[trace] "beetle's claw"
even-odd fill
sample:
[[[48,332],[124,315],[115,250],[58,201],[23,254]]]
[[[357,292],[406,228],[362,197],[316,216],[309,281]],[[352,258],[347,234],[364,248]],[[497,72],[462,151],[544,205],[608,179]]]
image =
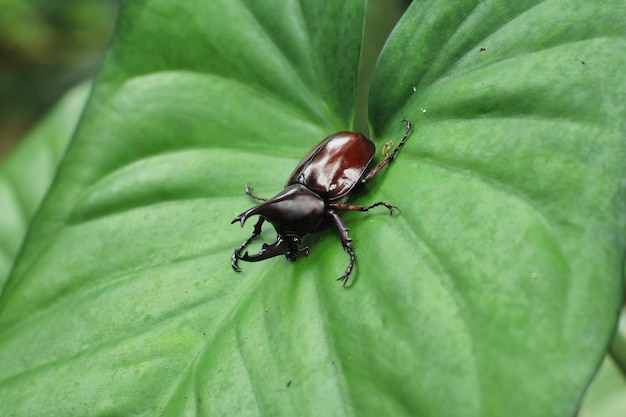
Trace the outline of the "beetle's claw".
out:
[[[337,281],[343,281],[343,286],[346,287],[347,281],[348,283],[349,273],[344,273],[343,275],[338,278],[337,277]]]
[[[239,272],[241,272],[241,268],[238,266],[237,262],[239,258],[239,253],[235,250],[231,258],[231,265],[234,271]]]
[[[353,269],[355,261],[355,257],[353,249],[348,240],[348,242],[344,246],[344,248],[348,253],[350,257],[350,262],[343,275],[338,278],[337,277],[337,281],[343,281],[343,286],[346,287],[348,281]]]
[[[308,246],[304,246],[306,247],[299,249],[300,254],[301,253],[304,253],[304,256],[308,256],[309,255],[309,251],[310,251]]]

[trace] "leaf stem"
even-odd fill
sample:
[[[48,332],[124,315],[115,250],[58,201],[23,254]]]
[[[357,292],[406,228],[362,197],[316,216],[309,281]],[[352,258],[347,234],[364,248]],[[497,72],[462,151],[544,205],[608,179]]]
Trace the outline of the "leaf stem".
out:
[[[623,308],[621,318],[618,324],[618,327],[613,339],[609,348],[609,353],[611,357],[621,372],[623,377],[626,378],[626,333],[622,331],[622,327],[621,322],[625,320],[626,315],[625,314],[624,305]]]

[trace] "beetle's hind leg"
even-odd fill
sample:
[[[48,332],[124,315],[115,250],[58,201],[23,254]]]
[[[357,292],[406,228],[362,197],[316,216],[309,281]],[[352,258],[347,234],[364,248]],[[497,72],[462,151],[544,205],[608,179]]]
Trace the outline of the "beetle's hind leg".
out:
[[[382,206],[386,207],[389,211],[391,216],[393,214],[393,210],[398,208],[386,202],[381,201],[368,206],[361,206],[342,204],[338,204],[332,203],[328,205],[333,209],[339,210],[358,211],[362,211],[367,212],[371,209],[375,207]]]
[[[241,268],[237,264],[238,260],[242,257],[241,251],[253,240],[261,234],[261,230],[263,222],[265,221],[265,217],[259,217],[259,221],[255,224],[254,229],[252,236],[242,243],[234,252],[231,258],[231,265],[233,269],[237,272],[241,272]]]
[[[352,239],[348,236],[348,229],[343,222],[341,218],[333,209],[329,209],[328,213],[332,218],[335,223],[339,232],[343,247],[344,247],[350,258],[350,262],[343,275],[336,279],[339,281],[343,281],[343,286],[345,287],[348,281],[349,277],[352,272],[355,262],[355,254],[351,244]]]
[[[245,192],[246,194],[254,199],[261,201],[268,201],[268,198],[262,197],[257,195],[253,192],[251,187],[250,186],[248,182],[245,187]]]
[[[366,184],[384,167],[394,160],[395,157],[407,140],[411,129],[411,123],[405,119],[402,121],[406,123],[406,127],[405,132],[403,137],[399,143],[390,155],[382,161],[375,167],[363,178],[360,181],[361,184]]]

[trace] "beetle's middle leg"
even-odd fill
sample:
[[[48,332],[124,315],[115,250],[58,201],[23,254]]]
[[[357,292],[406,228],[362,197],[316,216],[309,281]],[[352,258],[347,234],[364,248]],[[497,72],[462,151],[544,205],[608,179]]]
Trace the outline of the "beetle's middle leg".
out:
[[[386,207],[389,211],[392,216],[393,210],[398,208],[386,202],[381,201],[368,206],[361,206],[342,204],[338,204],[332,203],[328,205],[333,209],[339,210],[360,211],[364,211],[366,212],[373,208],[378,206],[382,206]]]
[[[335,223],[339,232],[343,247],[344,247],[350,258],[350,262],[343,275],[336,279],[339,281],[343,281],[343,286],[345,287],[348,281],[350,275],[353,269],[355,262],[355,254],[351,244],[352,239],[348,236],[348,229],[343,222],[341,218],[332,208],[327,211],[332,218]]]
[[[231,265],[233,269],[237,272],[241,272],[241,269],[237,266],[238,259],[242,258],[241,252],[249,243],[261,234],[261,229],[264,222],[266,218],[259,216],[259,221],[255,224],[254,229],[252,236],[242,243],[234,252],[231,258]]]

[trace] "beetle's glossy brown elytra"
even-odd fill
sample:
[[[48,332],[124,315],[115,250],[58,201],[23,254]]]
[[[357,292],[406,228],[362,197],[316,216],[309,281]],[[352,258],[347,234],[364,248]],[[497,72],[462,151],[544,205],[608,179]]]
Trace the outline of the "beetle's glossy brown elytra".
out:
[[[406,129],[403,137],[391,154],[365,175],[365,171],[375,155],[375,144],[359,132],[340,132],[327,137],[310,151],[297,166],[289,178],[284,189],[273,198],[268,199],[255,195],[247,184],[245,190],[248,195],[263,202],[239,215],[230,223],[240,222],[242,227],[250,216],[258,215],[259,219],[255,225],[252,236],[243,242],[234,252],[231,258],[231,265],[235,271],[240,272],[238,260],[255,262],[282,255],[293,261],[302,253],[308,255],[309,247],[301,247],[302,240],[305,235],[317,231],[328,221],[334,222],[340,235],[343,246],[351,259],[344,273],[337,279],[346,285],[355,263],[355,254],[351,244],[352,239],[348,235],[348,230],[337,211],[341,210],[366,211],[378,206],[385,206],[392,215],[394,206],[381,201],[368,206],[359,206],[344,204],[344,199],[357,186],[365,185],[384,167],[392,161],[409,136],[411,125],[408,120],[403,120],[406,124]],[[251,241],[260,235],[262,226],[266,220],[273,225],[277,233],[277,241],[271,245],[263,244],[260,252],[253,255],[241,252]]]

